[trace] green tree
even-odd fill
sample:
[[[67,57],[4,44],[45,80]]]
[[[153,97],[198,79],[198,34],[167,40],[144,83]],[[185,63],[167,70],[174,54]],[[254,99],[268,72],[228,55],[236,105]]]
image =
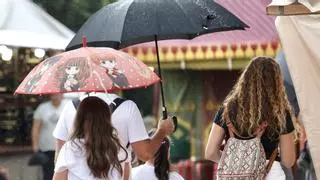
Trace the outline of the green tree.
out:
[[[39,5],[55,18],[62,23],[72,30],[76,32],[89,17],[105,5],[115,2],[117,0],[53,0],[32,0]]]

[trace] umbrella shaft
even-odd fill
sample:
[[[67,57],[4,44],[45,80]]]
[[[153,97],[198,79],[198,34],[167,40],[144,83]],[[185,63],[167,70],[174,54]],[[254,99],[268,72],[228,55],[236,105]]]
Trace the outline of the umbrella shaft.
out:
[[[159,54],[158,41],[157,35],[155,35],[155,42],[156,48],[157,60],[158,68],[158,72],[160,79],[160,86],[161,92],[162,104],[163,108],[162,106],[163,119],[167,119],[167,111],[165,103],[164,93],[162,80],[161,69]]]

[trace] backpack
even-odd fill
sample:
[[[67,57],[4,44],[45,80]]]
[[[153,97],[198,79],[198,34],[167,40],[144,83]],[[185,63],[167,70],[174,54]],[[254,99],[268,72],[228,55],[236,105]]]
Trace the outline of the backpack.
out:
[[[233,125],[227,116],[226,121],[230,137],[227,142],[218,165],[217,180],[263,180],[266,176],[270,169],[278,153],[278,148],[276,148],[272,154],[268,164],[267,164],[265,152],[263,146],[261,142],[261,137],[268,125],[265,121],[254,133],[254,138],[248,139],[248,137],[244,137],[240,136],[236,129]],[[235,135],[239,137],[245,139],[236,139]]]
[[[113,100],[109,106],[111,113],[113,113],[122,103],[126,101],[126,100],[121,98],[117,98]],[[75,108],[76,109],[77,109],[80,103],[80,99],[79,98],[75,98],[71,100],[73,101],[72,102]],[[129,148],[130,144],[130,142],[128,142],[126,146],[127,150]]]

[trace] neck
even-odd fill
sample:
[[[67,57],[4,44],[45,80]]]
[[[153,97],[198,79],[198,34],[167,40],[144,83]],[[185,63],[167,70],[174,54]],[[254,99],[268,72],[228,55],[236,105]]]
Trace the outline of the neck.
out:
[[[146,163],[152,165],[154,165],[154,159],[151,159],[146,162]]]
[[[59,107],[61,102],[60,100],[54,100],[53,102],[52,100],[52,105],[55,107]]]

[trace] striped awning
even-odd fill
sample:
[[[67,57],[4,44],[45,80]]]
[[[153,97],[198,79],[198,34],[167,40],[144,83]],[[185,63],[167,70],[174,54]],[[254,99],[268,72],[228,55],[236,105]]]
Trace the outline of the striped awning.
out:
[[[246,65],[249,59],[256,56],[269,56],[274,57],[279,49],[279,43],[274,21],[275,18],[266,15],[266,7],[272,1],[268,0],[248,0],[244,1],[236,0],[215,0],[220,4],[236,15],[247,24],[251,27],[245,31],[235,31],[221,32],[203,35],[189,41],[187,40],[168,40],[159,42],[159,50],[161,62],[163,63],[164,68],[214,69],[221,69],[230,68],[230,60],[233,65],[231,68],[241,68]],[[156,64],[156,52],[154,42],[150,42],[133,46],[122,50],[135,56],[147,64],[151,65]]]
[[[270,56],[274,57],[279,49],[279,45],[278,41],[273,41],[271,42],[260,43],[236,44],[225,44],[219,45],[211,44],[213,45],[208,44],[188,46],[189,45],[164,45],[160,47],[159,52],[160,58],[162,62],[171,62],[184,60],[186,61],[209,60],[230,59],[228,58],[237,59],[251,58],[255,56]],[[144,47],[134,46],[122,50],[128,53],[135,56],[141,60],[147,63],[152,62],[156,60],[156,51],[155,47],[149,46]]]

